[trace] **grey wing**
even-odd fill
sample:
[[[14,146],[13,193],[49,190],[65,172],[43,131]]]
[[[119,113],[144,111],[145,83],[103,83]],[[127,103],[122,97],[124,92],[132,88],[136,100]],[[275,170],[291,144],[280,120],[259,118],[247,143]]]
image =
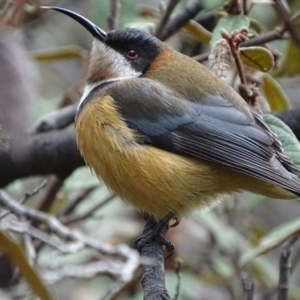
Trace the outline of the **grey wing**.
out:
[[[209,96],[196,102],[181,98],[181,96],[167,89],[159,83],[146,79],[137,79],[132,81],[131,85],[117,85],[110,91],[128,125],[141,134],[143,138],[141,142],[181,155],[200,159],[279,185],[295,193],[300,193],[300,181],[290,173],[300,175],[299,171],[284,154],[277,137],[256,112],[249,110],[248,114],[239,110],[221,96]],[[128,91],[124,92],[127,87]]]

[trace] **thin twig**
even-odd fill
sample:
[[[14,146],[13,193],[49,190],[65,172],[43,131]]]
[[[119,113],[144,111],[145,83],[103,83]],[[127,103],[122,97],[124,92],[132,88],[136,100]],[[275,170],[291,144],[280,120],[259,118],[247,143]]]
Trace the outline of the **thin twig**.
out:
[[[211,52],[204,52],[206,53],[202,53],[198,55],[192,57],[193,59],[199,62],[203,62],[207,60],[208,60],[210,53]]]
[[[44,270],[42,273],[42,278],[47,281],[48,284],[52,284],[60,281],[65,278],[85,278],[85,279],[94,277],[98,274],[108,274],[114,277],[118,277],[122,268],[122,263],[118,262],[113,263],[112,261],[104,260],[100,260],[102,261],[93,262],[82,265],[67,265],[62,267],[58,269],[50,270]],[[122,281],[122,285],[124,284]]]
[[[243,43],[241,43],[241,47],[247,47],[260,45],[277,40],[283,38],[283,35],[286,30],[284,27],[276,27],[274,30],[264,33]],[[208,59],[210,52],[206,52],[193,57],[192,58],[199,62],[202,62]]]
[[[118,0],[110,0],[110,4],[108,13],[107,18],[108,31],[113,30],[117,28],[118,17],[119,7],[120,9],[120,4]]]
[[[43,231],[31,225],[26,221],[22,222],[13,220],[9,220],[5,225],[12,232],[16,232],[22,234],[26,234],[33,238],[62,253],[63,254],[69,254],[76,253],[82,249],[85,245],[80,241],[75,241],[66,243],[51,234],[50,235],[51,231]],[[35,246],[35,252],[38,253],[39,249],[37,251]]]
[[[182,260],[179,258],[177,258],[176,261],[175,273],[177,277],[177,281],[176,290],[173,300],[178,300],[180,295],[181,281],[181,272]]]
[[[179,13],[173,18],[170,20],[168,22],[160,35],[160,39],[163,41],[170,37],[170,36],[174,34],[181,28],[191,19],[192,19],[198,14],[201,9],[199,2],[199,0],[195,0],[189,4]]]
[[[240,0],[231,0],[227,2],[226,2],[224,6],[224,10],[226,10],[229,14],[236,15],[241,14],[242,10],[241,3],[240,5]]]
[[[291,267],[290,272],[293,273],[294,271],[298,266],[300,259],[300,251],[295,251],[293,257],[293,259],[291,263]],[[299,250],[299,247],[298,248]]]
[[[125,285],[122,281],[118,280],[116,280],[109,288],[105,295],[100,299],[103,300],[109,300],[116,299],[115,296],[119,294],[119,292],[123,289]]]
[[[23,197],[19,202],[19,204],[23,204],[29,199],[35,195],[46,186],[47,182],[47,178],[46,180],[44,180],[35,188],[31,191],[30,192],[26,192]],[[5,217],[11,213],[9,212],[5,212],[0,215],[0,219],[4,218]]]
[[[300,10],[298,11],[290,18],[290,22],[293,23],[295,24],[293,25],[297,25],[299,21],[300,17]]]
[[[42,198],[38,207],[38,210],[46,212],[49,210],[52,204],[55,199],[57,194],[62,186],[64,181],[63,179],[57,177],[57,176],[54,175],[49,178],[48,185],[47,189],[43,198]]]
[[[116,197],[116,195],[115,194],[111,194],[111,195],[85,212],[81,214],[72,216],[67,216],[60,219],[61,222],[66,225],[83,220],[93,215],[98,210],[104,206]]]
[[[245,85],[247,84],[246,78],[240,56],[239,52],[239,48],[240,44],[237,44],[234,40],[237,35],[238,34],[229,34],[225,29],[221,29],[221,34],[222,36],[227,42],[230,47],[231,53],[235,62],[240,79],[241,83]],[[241,37],[243,34],[243,32],[241,32]]]
[[[275,5],[275,9],[276,9],[279,16],[284,22],[284,24],[285,28],[289,31],[291,36],[293,40],[297,45],[300,49],[300,36],[298,31],[297,30],[297,29],[291,20],[290,12],[288,10],[285,4],[282,0],[273,0]]]
[[[110,258],[102,261],[97,264],[96,263],[84,266],[65,267],[48,273],[48,279],[54,281],[58,280],[66,276],[87,278],[99,273],[103,274],[107,274],[115,278],[118,283],[118,290],[120,290],[132,280],[135,272],[140,263],[140,259],[138,253],[134,251],[124,244],[114,246],[100,242],[92,238],[88,237],[76,230],[69,229],[59,222],[55,217],[28,207],[19,204],[4,191],[0,191],[0,205],[4,207],[23,220],[34,220],[47,226],[51,231],[51,235],[44,232],[39,229],[34,227],[27,221],[16,221],[12,219],[6,221],[6,227],[10,230],[28,234],[33,237],[39,240],[43,240],[47,244],[64,253],[73,253],[85,248],[90,248],[104,254],[108,254]],[[113,261],[111,256],[117,256]]]
[[[78,104],[74,104],[62,108],[57,110],[56,111],[45,116],[40,119],[29,132],[30,134],[34,134],[44,132],[66,128],[69,125],[74,122],[75,116],[76,111]]]
[[[67,204],[62,210],[58,212],[56,216],[59,218],[66,216],[72,213],[76,208],[89,194],[95,190],[98,186],[94,186],[83,189],[82,189],[74,195],[74,197],[69,200]]]
[[[263,33],[258,36],[248,40],[240,45],[242,47],[248,47],[261,45],[270,42],[284,38],[284,34],[287,30],[288,29],[284,26],[279,26],[269,32]],[[210,54],[209,52],[206,52],[193,57],[192,58],[199,62],[203,62],[203,61],[207,60]],[[295,23],[300,16],[300,11],[296,13],[290,18],[290,23]]]
[[[80,232],[78,230],[70,229],[59,222],[57,218],[51,215],[36,210],[32,208],[23,206],[16,201],[5,192],[2,190],[0,190],[0,204],[14,214],[21,217],[22,216],[27,217],[25,218],[36,220],[37,222],[45,224],[49,229],[59,237],[65,240],[80,241],[82,245],[90,248],[95,249],[105,254],[118,255],[122,255],[123,251],[126,255],[127,250],[131,252],[131,250],[126,246],[115,247],[105,243],[101,243],[95,240],[84,235]]]
[[[280,39],[283,39],[283,35],[286,31],[286,30],[282,25],[281,27],[277,27],[273,30],[262,34],[254,38],[250,39],[244,43],[241,44],[241,47],[247,47],[261,45],[270,42]]]
[[[242,2],[243,8],[243,14],[246,15],[248,14],[247,7],[247,0],[243,0],[243,4]]]
[[[30,1],[27,0],[17,0],[13,2],[11,0],[11,5],[9,6],[5,12],[5,14],[2,19],[0,25],[5,26],[16,27],[18,24],[22,15],[24,12],[23,8],[26,3]]]
[[[93,186],[85,189],[80,190],[75,196],[72,200],[71,198],[70,200],[66,206],[60,211],[56,214],[56,217],[60,220],[72,213],[81,202],[93,191],[94,191],[97,186]],[[44,244],[44,243],[41,239],[36,245],[36,251],[39,252],[42,248]],[[50,232],[49,229],[46,229],[45,232],[48,233]]]
[[[280,272],[279,276],[278,293],[278,300],[287,300],[288,298],[289,285],[290,275],[290,269],[291,267],[290,262],[290,258],[294,244],[298,241],[299,237],[300,236],[295,236],[297,237],[293,237],[284,243],[281,250],[280,261]]]
[[[9,13],[8,12],[11,8],[13,4],[13,1],[12,0],[8,0],[8,2],[7,0],[1,12],[0,16],[0,20],[2,20],[4,17],[5,16]]]
[[[26,232],[25,231],[22,235],[23,241],[25,247],[25,251],[27,259],[30,265],[33,266],[37,256],[36,253],[33,243],[32,238],[32,236]],[[26,222],[26,220],[23,216],[21,219],[21,222]]]
[[[242,283],[244,295],[243,296],[243,300],[252,300],[254,295],[254,285],[252,281],[247,272],[243,271],[240,276]]]
[[[167,23],[169,19],[171,14],[176,6],[180,1],[181,0],[169,0],[168,6],[166,8],[158,24],[157,25],[154,35],[155,36],[158,38],[160,38],[163,30]]]
[[[63,179],[59,178],[55,175],[52,175],[49,180],[48,188],[47,189],[39,203],[38,208],[37,208],[39,211],[48,212],[56,198],[57,193],[58,193],[62,186],[64,181]],[[38,226],[38,222],[36,220],[32,220],[32,225],[34,226]],[[66,175],[64,176],[66,177],[70,174]]]

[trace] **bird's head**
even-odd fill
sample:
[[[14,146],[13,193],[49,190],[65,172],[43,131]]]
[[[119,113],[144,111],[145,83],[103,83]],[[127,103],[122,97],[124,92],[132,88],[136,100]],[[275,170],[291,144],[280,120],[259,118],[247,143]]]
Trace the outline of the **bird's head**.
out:
[[[119,29],[106,32],[87,19],[80,15],[67,9],[56,7],[41,7],[52,9],[62,13],[70,17],[75,20],[88,30],[94,37],[93,45],[91,50],[88,77],[87,82],[91,84],[111,79],[134,77],[142,76],[147,70],[155,59],[161,52],[163,44],[157,39],[151,35],[143,31],[132,28]]]

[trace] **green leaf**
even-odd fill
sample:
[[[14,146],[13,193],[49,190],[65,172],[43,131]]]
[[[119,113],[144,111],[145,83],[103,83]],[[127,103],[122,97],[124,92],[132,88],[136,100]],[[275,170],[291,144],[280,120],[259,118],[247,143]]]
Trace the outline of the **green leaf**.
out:
[[[246,48],[240,48],[240,55],[241,59],[244,64],[263,72],[266,72],[273,68],[274,64],[274,60],[272,55],[270,51],[265,48],[261,47],[250,47]]]
[[[239,29],[242,27],[249,27],[250,23],[250,19],[246,16],[242,15],[227,15],[227,16],[220,18],[217,24],[212,33],[212,38],[210,42],[211,47],[215,42],[219,41],[222,37],[220,32],[221,28],[225,29],[230,33],[237,29]]]
[[[49,293],[32,267],[28,263],[21,250],[19,246],[5,235],[4,233],[0,231],[0,247],[4,252],[19,269],[23,277],[25,278],[32,289],[41,299],[46,300],[52,300]]]
[[[211,40],[212,34],[208,31],[201,25],[195,21],[194,20],[190,20],[184,27],[185,30],[191,35],[202,43],[205,44],[209,44],[210,40]]]
[[[263,74],[265,75],[262,78],[262,88],[264,95],[268,102],[272,111],[283,111],[291,108],[289,101],[280,85],[278,83],[273,77],[267,74]]]
[[[283,242],[292,237],[300,234],[300,218],[291,221],[279,226],[271,231],[270,233],[263,238],[261,242],[258,246],[251,249],[244,254],[241,258],[239,264],[241,267],[245,265],[257,257],[272,250],[273,249],[281,245]]]
[[[33,51],[30,53],[33,59],[37,60],[38,61],[46,61],[61,60],[77,58],[82,59],[83,57],[84,51],[82,48],[75,46],[68,46],[64,47],[61,47],[56,49],[48,50],[43,50]]]
[[[296,57],[300,57],[300,50],[297,44],[292,41],[290,41],[290,45],[286,55],[285,56],[284,62],[283,62],[279,72],[277,75],[277,76],[281,76],[285,75],[290,76],[298,75],[300,72],[300,65],[297,61],[295,64],[295,59]]]
[[[271,126],[271,127],[278,136],[279,139],[281,143],[285,153],[294,164],[299,168],[300,168],[300,146],[299,142],[294,134],[290,128],[283,122],[278,118],[270,114],[265,114],[263,117],[266,123]]]
[[[250,18],[250,28],[254,30],[255,32],[260,33],[262,32],[262,28],[260,23],[257,20]]]
[[[300,56],[300,49],[298,45],[292,40],[290,40],[288,48],[284,56],[284,59],[279,71],[276,74],[276,76],[292,76],[300,74],[300,64],[297,60]],[[296,30],[300,31],[300,24],[299,24],[295,26]]]
[[[251,246],[248,240],[235,229],[227,224],[217,215],[215,211],[209,211],[201,214],[201,222],[202,226],[208,230],[218,245],[218,249],[223,253],[226,253],[227,255],[235,253],[245,253]],[[262,257],[255,261],[253,265],[259,275],[270,283],[275,284],[277,280],[276,275],[276,268],[266,257]],[[230,276],[230,269],[233,273],[232,276],[234,275],[234,271],[230,267],[225,269],[219,262],[212,262],[216,272],[218,269],[218,274],[224,276]],[[212,259],[216,258],[218,260],[222,257],[214,255]]]

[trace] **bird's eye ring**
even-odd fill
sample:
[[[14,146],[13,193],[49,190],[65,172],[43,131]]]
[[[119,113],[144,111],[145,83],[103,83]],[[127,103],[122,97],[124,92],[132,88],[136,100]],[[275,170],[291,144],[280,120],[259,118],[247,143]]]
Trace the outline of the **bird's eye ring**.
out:
[[[138,57],[138,55],[137,51],[133,50],[134,49],[130,49],[126,51],[126,53],[127,57],[133,59]]]

